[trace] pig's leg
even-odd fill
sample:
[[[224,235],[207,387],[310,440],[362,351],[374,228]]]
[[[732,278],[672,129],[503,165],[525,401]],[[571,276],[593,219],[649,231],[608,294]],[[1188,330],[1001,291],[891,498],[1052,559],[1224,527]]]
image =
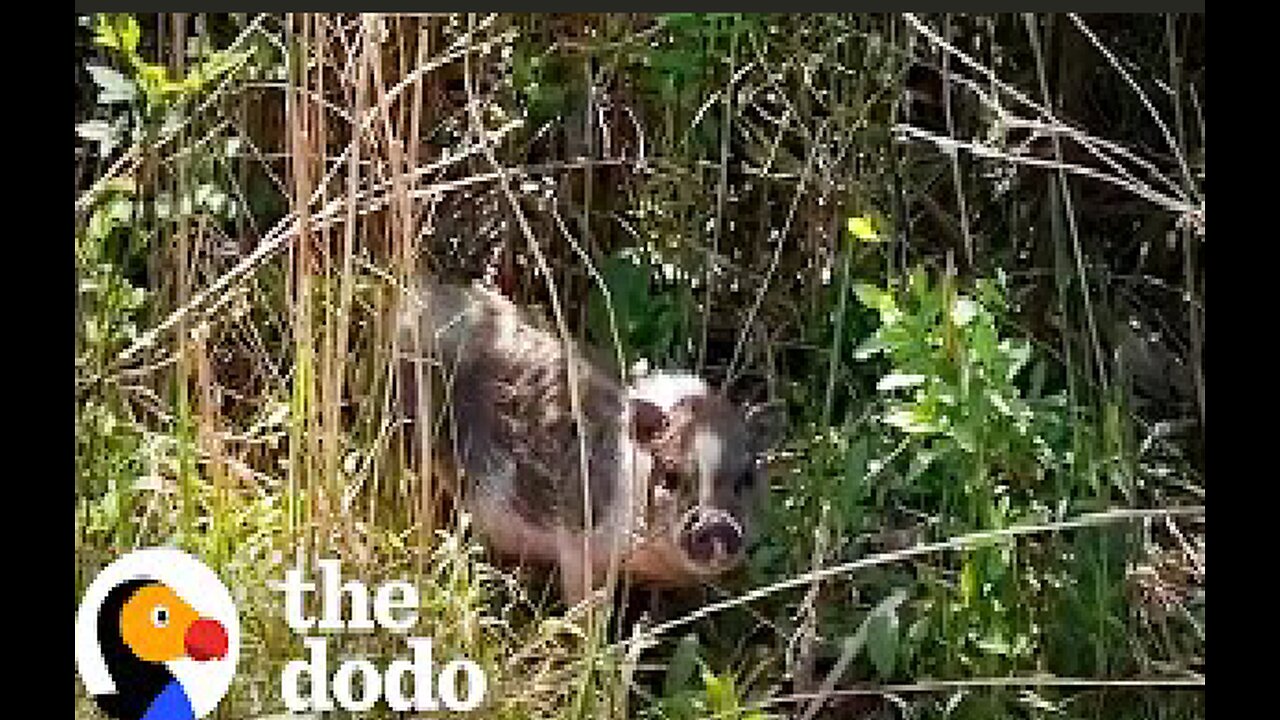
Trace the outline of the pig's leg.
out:
[[[583,535],[563,529],[559,529],[556,536],[557,554],[557,561],[560,571],[562,597],[568,606],[573,607],[594,595],[599,588],[600,574],[594,563],[584,554]],[[600,539],[595,539],[593,543],[601,543]],[[593,553],[598,550],[593,546]]]
[[[649,611],[653,617],[663,617],[663,608],[662,597],[659,591],[655,588],[650,588],[649,593]]]
[[[590,592],[589,574],[580,536],[561,529],[557,531],[556,539],[557,551],[557,562],[560,572],[562,597],[568,606],[573,607],[582,602]]]
[[[473,527],[480,536],[486,539],[488,545],[501,556],[541,564],[558,562],[562,553],[558,533],[534,525],[526,520],[505,500],[479,494],[468,502],[467,507],[472,516]]]

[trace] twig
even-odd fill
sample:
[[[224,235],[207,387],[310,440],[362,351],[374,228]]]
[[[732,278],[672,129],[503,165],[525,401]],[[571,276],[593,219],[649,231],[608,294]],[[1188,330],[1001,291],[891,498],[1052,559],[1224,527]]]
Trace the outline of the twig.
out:
[[[996,530],[978,532],[954,537],[944,541],[922,544],[901,550],[877,554],[792,577],[745,593],[739,596],[705,606],[689,614],[655,626],[630,642],[643,642],[652,643],[660,636],[714,614],[764,598],[782,591],[807,585],[815,580],[844,575],[868,568],[950,550],[962,550],[1004,539],[1096,526],[1147,518],[1204,515],[1205,506],[1180,506],[1167,508],[1143,509],[1116,509],[1083,515],[1073,519],[1036,524],[1018,525]]]
[[[879,695],[898,693],[929,693],[971,688],[1027,687],[1091,688],[1203,688],[1206,684],[1204,676],[1192,674],[1185,677],[1164,677],[1121,679],[1117,680],[1088,678],[1041,676],[1023,677],[996,677],[955,680],[922,681],[908,684],[890,685],[872,685],[834,690],[824,695],[819,693],[795,694],[772,697],[758,703],[753,707],[765,707],[771,705],[807,702],[824,697],[837,697]]]

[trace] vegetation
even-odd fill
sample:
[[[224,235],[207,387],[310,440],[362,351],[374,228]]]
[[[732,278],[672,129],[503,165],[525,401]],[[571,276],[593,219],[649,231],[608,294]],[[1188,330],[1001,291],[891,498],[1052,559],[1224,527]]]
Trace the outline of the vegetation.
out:
[[[108,561],[133,547],[167,543],[196,552],[229,584],[241,613],[245,647],[221,719],[278,715],[282,663],[302,655],[272,585],[293,565],[338,556],[350,577],[413,580],[422,591],[422,634],[434,637],[438,655],[464,653],[486,669],[491,687],[483,715],[503,718],[1204,717],[1204,16],[1038,15],[100,15],[76,17],[76,596]],[[494,564],[431,477],[412,473],[398,413],[395,318],[417,273],[494,283],[523,304],[560,313],[569,330],[629,372],[636,364],[697,369],[741,400],[784,400],[791,432],[772,464],[765,528],[745,571],[640,619],[565,608],[530,571]],[[395,636],[340,636],[335,652],[390,658],[404,652]],[[99,717],[77,680],[77,717]]]

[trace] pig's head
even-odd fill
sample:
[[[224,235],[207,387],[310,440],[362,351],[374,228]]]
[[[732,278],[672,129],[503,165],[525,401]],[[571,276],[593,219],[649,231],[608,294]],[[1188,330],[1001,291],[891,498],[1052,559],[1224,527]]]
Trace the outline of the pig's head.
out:
[[[781,405],[762,405],[744,409],[734,405],[698,378],[685,375],[656,375],[639,380],[631,389],[628,400],[630,450],[639,514],[637,545],[630,551],[627,565],[635,577],[656,584],[685,585],[708,579],[734,567],[742,560],[753,531],[758,507],[768,489],[763,456],[780,438],[786,425]]]

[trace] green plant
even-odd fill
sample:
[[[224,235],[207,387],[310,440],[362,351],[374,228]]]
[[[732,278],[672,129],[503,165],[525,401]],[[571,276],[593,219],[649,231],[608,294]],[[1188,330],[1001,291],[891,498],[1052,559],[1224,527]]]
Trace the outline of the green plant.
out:
[[[594,286],[588,300],[587,335],[600,348],[612,348],[614,340],[613,330],[616,326],[623,361],[628,369],[636,360],[644,359],[656,367],[678,364],[689,355],[689,347],[684,340],[689,334],[688,316],[684,310],[690,302],[688,286],[675,277],[676,284],[665,283],[660,275],[662,264],[654,263],[636,253],[625,251],[607,259],[602,265],[601,274],[610,302],[605,303],[604,290]]]
[[[698,718],[715,718],[719,720],[763,720],[766,716],[745,699],[745,691],[737,674],[732,671],[716,672],[701,655],[702,649],[696,636],[689,634],[678,643],[668,665],[660,698],[645,712],[644,716],[666,720],[694,720]]]
[[[104,104],[129,103],[138,106],[143,127],[147,127],[161,121],[175,121],[174,117],[165,117],[166,113],[207,90],[212,83],[231,71],[248,59],[249,51],[213,51],[201,43],[196,45],[198,60],[182,77],[173,78],[166,65],[145,61],[139,48],[142,33],[137,19],[131,14],[100,13],[92,16],[95,44],[110,51],[123,66],[125,74],[103,65],[89,65],[88,69],[100,91],[99,102]]]
[[[853,352],[860,361],[883,355],[889,368],[876,385],[885,400],[880,422],[898,433],[904,444],[894,471],[883,477],[912,508],[936,518],[933,533],[940,538],[975,530],[1000,529],[1015,523],[1046,518],[1050,512],[1054,475],[1062,470],[1062,397],[1027,393],[1019,383],[1033,356],[1028,343],[1003,336],[998,327],[1004,296],[999,282],[979,281],[972,296],[960,292],[949,277],[932,284],[923,269],[911,273],[902,288],[882,289],[860,283],[853,288],[860,302],[878,312],[881,326]],[[920,653],[921,670],[948,674],[997,674],[1023,667],[1036,656],[1043,619],[1036,616],[1034,567],[1014,544],[1000,544],[965,553],[951,569],[924,574],[925,583],[932,586],[923,606],[934,614],[933,625],[943,636],[944,653]]]

